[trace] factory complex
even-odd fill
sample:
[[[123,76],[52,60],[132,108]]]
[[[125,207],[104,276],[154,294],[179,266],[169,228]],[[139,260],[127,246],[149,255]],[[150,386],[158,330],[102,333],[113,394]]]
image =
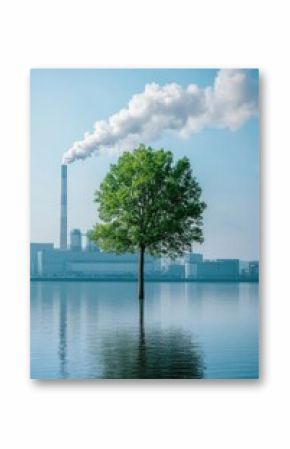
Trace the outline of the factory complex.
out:
[[[57,248],[51,243],[31,243],[30,272],[31,280],[60,279],[115,280],[137,280],[138,255],[129,253],[120,255],[100,251],[95,244],[91,242],[86,235],[86,244],[82,244],[84,235],[76,229],[70,233],[70,247],[65,249]],[[257,261],[247,262],[242,262],[237,259],[226,259],[208,260],[204,259],[202,254],[188,253],[174,261],[168,258],[156,258],[146,254],[144,270],[146,280],[193,281],[258,281],[259,265]]]

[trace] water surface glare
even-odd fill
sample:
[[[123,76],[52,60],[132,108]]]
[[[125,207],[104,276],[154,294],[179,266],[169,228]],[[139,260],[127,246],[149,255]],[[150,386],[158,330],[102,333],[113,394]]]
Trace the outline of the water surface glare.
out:
[[[143,304],[136,299],[136,283],[125,282],[31,282],[31,378],[43,379],[138,378],[176,378],[249,379],[258,377],[258,283],[187,283],[153,282],[146,283],[146,297]]]

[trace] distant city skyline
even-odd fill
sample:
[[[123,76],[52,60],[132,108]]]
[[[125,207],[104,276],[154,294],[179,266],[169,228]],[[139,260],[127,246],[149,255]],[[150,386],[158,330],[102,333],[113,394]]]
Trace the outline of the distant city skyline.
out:
[[[137,280],[139,254],[133,253],[115,254],[111,252],[102,251],[87,238],[85,247],[82,243],[82,233],[76,229],[71,232],[71,243],[70,248],[54,248],[52,243],[31,243],[30,248],[30,274],[32,280],[42,279],[46,280],[65,279],[75,280],[86,279],[97,281],[101,280],[118,281],[122,280],[133,281]],[[174,260],[167,257],[152,257],[146,253],[144,261],[144,273],[147,279],[185,282],[186,281],[215,281],[258,282],[259,278],[259,261],[241,261],[237,259],[223,259],[211,260],[205,259],[201,253],[186,253]]]
[[[31,72],[31,242],[52,242],[55,246],[59,245],[60,199],[60,166],[63,154],[70,148],[76,140],[81,140],[84,133],[92,129],[95,120],[104,120],[126,106],[131,97],[138,92],[143,92],[145,84],[155,82],[162,86],[173,82],[185,87],[195,82],[201,89],[213,85],[217,75],[217,70],[156,70],[80,70],[35,70]],[[227,128],[216,129],[206,128],[192,134],[184,140],[169,132],[149,143],[154,147],[171,150],[176,159],[186,156],[190,159],[194,174],[202,186],[204,199],[208,205],[204,218],[204,228],[205,242],[201,245],[194,245],[193,251],[203,253],[206,258],[237,258],[243,260],[258,260],[259,256],[259,125],[257,117],[251,117],[237,129],[231,130]],[[79,228],[84,232],[91,228],[97,220],[97,208],[93,200],[95,191],[104,177],[111,163],[117,161],[118,155],[103,151],[101,155],[68,165],[68,229]],[[258,81],[258,71],[252,69],[248,75]]]

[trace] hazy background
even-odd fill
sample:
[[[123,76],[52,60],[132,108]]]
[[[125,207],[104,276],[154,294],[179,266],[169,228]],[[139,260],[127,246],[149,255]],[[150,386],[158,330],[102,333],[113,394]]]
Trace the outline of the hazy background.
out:
[[[31,242],[53,242],[58,246],[59,232],[60,185],[60,166],[63,154],[71,147],[74,141],[82,139],[85,132],[92,131],[94,122],[105,119],[127,105],[133,94],[143,91],[146,84],[153,82],[162,85],[173,82],[183,87],[193,83],[201,87],[211,86],[217,74],[216,70],[177,69],[171,70],[82,70],[50,70],[31,70]],[[184,140],[168,132],[162,138],[150,143],[155,147],[163,147],[174,152],[176,159],[185,155],[190,158],[194,173],[203,188],[203,198],[209,205],[204,215],[204,227],[205,243],[201,246],[197,245],[194,251],[201,251],[207,258],[230,257],[245,259],[258,259],[259,173],[259,130],[257,118],[252,118],[239,129],[232,131],[228,129],[209,129],[205,128]],[[94,192],[105,175],[111,163],[116,161],[117,155],[104,154],[78,162],[68,165],[68,230],[76,227],[84,231],[91,227],[97,219],[96,207],[93,201]],[[250,76],[258,78],[258,71],[252,70]]]

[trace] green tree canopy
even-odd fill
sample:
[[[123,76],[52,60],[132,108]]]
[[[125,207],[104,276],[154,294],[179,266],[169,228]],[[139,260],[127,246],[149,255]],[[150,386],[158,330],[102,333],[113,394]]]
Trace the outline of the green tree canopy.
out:
[[[141,260],[145,252],[155,256],[166,255],[173,258],[183,254],[193,241],[203,242],[202,225],[202,214],[206,205],[201,199],[201,189],[195,177],[193,177],[189,159],[185,157],[174,163],[172,153],[163,149],[157,150],[141,145],[132,152],[124,152],[116,164],[112,164],[110,170],[101,184],[95,195],[95,200],[98,204],[99,216],[102,221],[94,227],[91,237],[103,250],[117,253],[132,252],[140,252]],[[143,267],[139,267],[139,275],[143,275]]]

